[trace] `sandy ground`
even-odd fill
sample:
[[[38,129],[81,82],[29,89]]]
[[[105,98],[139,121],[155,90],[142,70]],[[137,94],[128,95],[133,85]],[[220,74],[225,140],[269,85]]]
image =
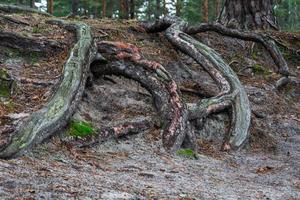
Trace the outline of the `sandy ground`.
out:
[[[254,151],[252,147],[248,145],[245,149],[237,152],[227,153],[216,150],[211,153],[200,151],[197,159],[178,156],[171,156],[165,153],[161,146],[160,139],[154,138],[153,133],[146,132],[141,134],[129,136],[118,140],[112,139],[89,148],[78,148],[70,144],[66,138],[56,137],[35,149],[34,152],[20,158],[11,160],[0,160],[0,199],[7,199],[273,199],[299,199],[300,193],[300,139],[299,122],[288,118],[284,123],[272,127],[288,133],[289,137],[282,137],[279,133],[274,136],[278,142],[276,150],[270,151]],[[108,81],[100,81],[95,84],[96,90],[102,90],[106,95],[98,94],[98,101],[102,103],[102,107],[114,101],[129,109],[137,109],[138,105],[142,106],[148,97],[141,97],[141,92],[137,92],[136,86],[128,88],[132,81],[127,84],[121,79],[115,79],[119,84],[113,84]],[[97,105],[90,102],[96,97],[88,93],[82,102],[81,109],[89,101],[91,105]],[[121,109],[114,111],[115,113],[105,112],[103,108],[102,116],[117,114]],[[220,131],[215,128],[210,128],[211,132]],[[125,93],[129,94],[125,98],[121,98]],[[274,121],[273,115],[268,121]],[[212,123],[216,119],[211,119],[208,123]],[[94,114],[98,111],[94,110]]]

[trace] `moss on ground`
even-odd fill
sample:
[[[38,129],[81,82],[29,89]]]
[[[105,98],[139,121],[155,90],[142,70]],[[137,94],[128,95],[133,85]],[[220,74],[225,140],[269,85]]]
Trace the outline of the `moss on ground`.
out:
[[[175,153],[179,156],[180,156],[191,159],[197,159],[197,153],[191,149],[181,149],[179,150]]]
[[[0,97],[9,97],[11,93],[12,86],[13,84],[12,85],[13,80],[11,80],[11,79],[7,71],[8,70],[2,69],[0,69]]]
[[[76,138],[82,138],[91,135],[95,134],[95,132],[96,132],[94,128],[90,123],[83,121],[71,121],[69,124],[69,125],[67,133],[71,136],[75,137]]]

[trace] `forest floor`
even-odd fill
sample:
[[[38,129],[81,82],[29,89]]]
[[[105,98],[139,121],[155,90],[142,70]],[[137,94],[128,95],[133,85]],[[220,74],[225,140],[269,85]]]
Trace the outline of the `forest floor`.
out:
[[[155,125],[151,129],[136,135],[131,135],[117,140],[111,139],[88,147],[80,148],[75,145],[78,141],[70,137],[63,131],[36,148],[25,156],[9,160],[0,160],[0,199],[186,199],[299,199],[300,191],[300,64],[299,55],[293,54],[291,49],[300,50],[300,33],[270,33],[290,49],[282,48],[291,70],[296,75],[294,82],[276,90],[275,81],[280,77],[271,71],[276,68],[269,56],[260,45],[226,37],[213,33],[205,33],[194,36],[204,43],[214,48],[231,66],[238,74],[248,94],[252,111],[252,122],[248,144],[241,151],[227,152],[220,151],[220,145],[229,121],[228,113],[220,113],[208,118],[202,131],[198,133],[199,151],[197,156],[187,157],[177,155],[173,156],[166,153],[161,146],[160,133],[155,123],[156,116],[150,94],[134,81],[114,76],[105,76],[94,80],[93,86],[87,88],[81,103],[73,118],[77,120],[87,120],[96,128],[128,121],[137,121],[143,119],[151,119]],[[203,93],[217,90],[216,86],[208,75],[191,59],[173,49],[162,34],[146,34],[136,21],[84,20],[91,26],[96,41],[103,40],[128,42],[137,46],[145,58],[162,63],[179,85],[187,102],[193,102],[200,99],[196,91],[200,89]]]

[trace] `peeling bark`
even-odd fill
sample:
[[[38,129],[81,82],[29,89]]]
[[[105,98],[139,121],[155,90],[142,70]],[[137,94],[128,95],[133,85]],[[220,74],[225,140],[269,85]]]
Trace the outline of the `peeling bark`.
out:
[[[189,31],[187,23],[178,18],[165,17],[161,20],[153,24],[146,24],[145,27],[149,32],[154,32],[166,30],[166,36],[171,43],[181,51],[191,57],[200,65],[205,69],[216,82],[221,92],[215,97],[198,102],[197,104],[190,107],[190,119],[200,118],[200,119],[214,112],[219,111],[230,106],[232,109],[232,118],[231,129],[228,135],[224,137],[225,139],[223,147],[224,150],[228,150],[232,148],[238,148],[247,140],[250,123],[250,116],[251,114],[250,107],[247,95],[236,74],[222,59],[214,50],[196,40],[187,34],[185,33]]]

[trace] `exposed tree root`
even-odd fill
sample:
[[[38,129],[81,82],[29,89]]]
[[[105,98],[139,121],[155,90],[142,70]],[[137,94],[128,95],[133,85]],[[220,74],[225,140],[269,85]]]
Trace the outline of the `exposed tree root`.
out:
[[[98,133],[89,137],[85,138],[83,142],[80,142],[79,147],[85,147],[94,145],[105,140],[113,138],[117,139],[124,136],[132,134],[136,134],[144,131],[150,129],[153,125],[150,120],[142,120],[140,121],[130,122],[126,122],[122,124],[112,127],[102,127],[100,133]]]
[[[225,63],[215,51],[186,34],[185,32],[189,32],[196,33],[196,30],[188,28],[187,23],[178,18],[166,17],[153,24],[146,24],[145,27],[149,32],[154,32],[166,30],[166,36],[173,45],[184,53],[190,56],[207,71],[216,82],[221,92],[215,97],[201,101],[195,105],[190,105],[190,114],[189,116],[191,120],[204,118],[210,114],[224,109],[230,106],[232,107],[232,120],[230,133],[225,138],[223,149],[228,150],[232,148],[237,148],[241,146],[247,138],[250,124],[250,117],[251,113],[248,99],[245,91],[234,71]]]
[[[19,34],[10,32],[2,31],[0,29],[0,45],[6,47],[14,48],[24,52],[43,52],[48,53],[53,52],[59,50],[61,50],[61,44],[58,42],[54,40],[41,40],[37,38],[30,37],[26,37]]]
[[[78,23],[67,23],[63,21],[59,21],[58,24],[69,29],[76,30],[77,42],[72,49],[69,57],[64,67],[64,74],[61,83],[52,99],[40,110],[32,114],[22,123],[0,151],[0,158],[10,158],[24,153],[35,145],[41,143],[46,138],[50,136],[57,131],[64,127],[76,108],[81,98],[84,89],[90,63],[91,63],[95,56],[96,52],[96,47],[93,41],[90,28],[84,24]]]
[[[209,24],[201,24],[197,26],[192,27],[188,27],[186,31],[184,31],[188,34],[195,34],[200,32],[213,31],[223,35],[240,39],[248,41],[252,41],[255,42],[262,44],[266,50],[267,50],[274,61],[278,69],[278,73],[279,73],[283,75],[289,75],[289,71],[288,66],[285,60],[282,55],[273,39],[261,33],[245,31],[235,29],[231,29],[224,26],[218,23],[213,23]]]
[[[285,60],[279,50],[273,39],[261,33],[245,31],[235,29],[231,29],[226,27],[221,24],[217,23],[203,23],[196,26],[188,26],[186,23],[183,28],[182,26],[183,32],[184,32],[188,34],[196,34],[202,32],[212,31],[220,34],[223,35],[244,40],[256,42],[262,44],[269,53],[272,58],[278,69],[278,73],[279,73],[285,76],[289,75],[289,71],[288,66]],[[155,24],[154,23],[152,27],[147,27],[147,30],[151,32],[161,31],[166,29],[166,24],[164,23],[165,19],[163,19]]]
[[[123,76],[134,80],[138,82],[146,89],[150,92],[153,97],[155,106],[162,120],[163,132],[162,137],[163,145],[167,151],[174,153],[182,146],[183,142],[191,148],[196,148],[196,140],[190,124],[188,120],[188,111],[180,96],[180,92],[175,82],[161,64],[143,59],[139,53],[138,48],[132,45],[119,42],[102,42],[98,44],[98,51],[111,62],[107,65],[101,66],[96,62],[91,65],[91,72],[97,76],[102,75],[114,75]],[[120,129],[121,133],[124,127],[114,131],[116,133]]]

